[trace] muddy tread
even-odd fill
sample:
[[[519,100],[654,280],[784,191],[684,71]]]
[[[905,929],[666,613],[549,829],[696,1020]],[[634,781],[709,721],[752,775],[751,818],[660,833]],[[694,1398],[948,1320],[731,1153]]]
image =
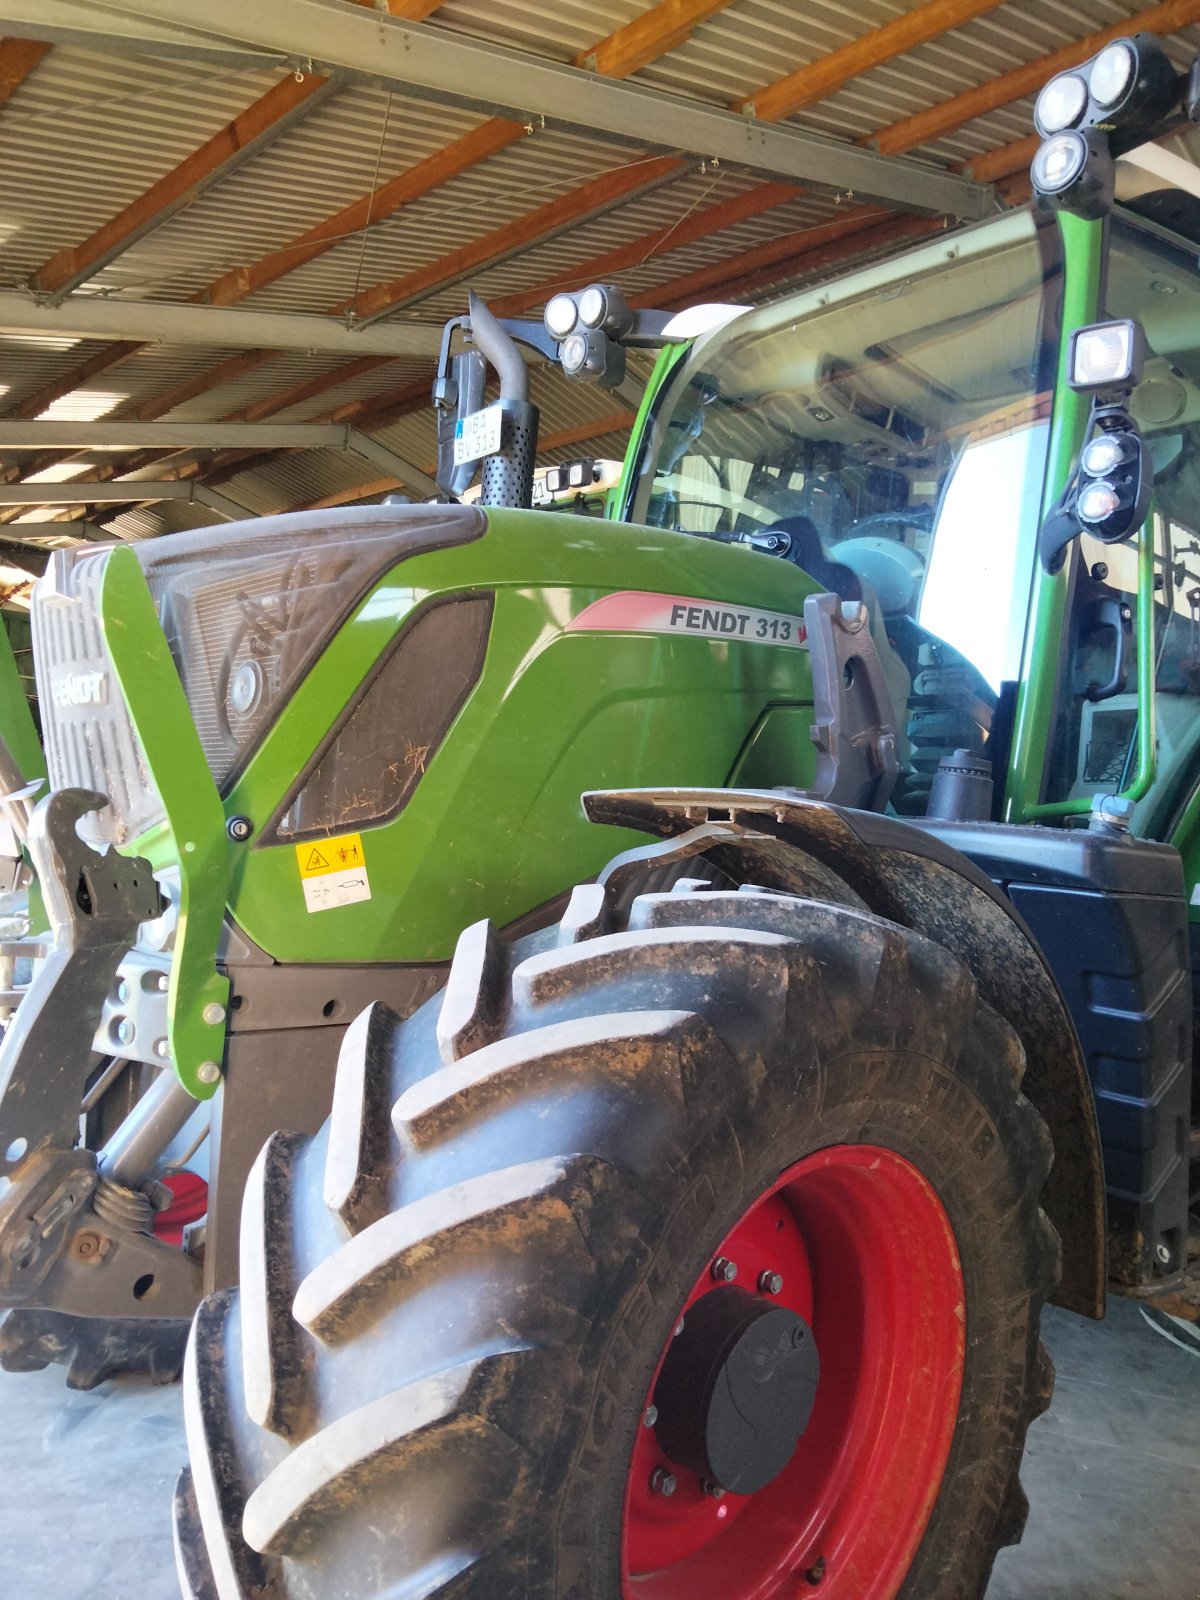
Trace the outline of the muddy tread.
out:
[[[221,1600],[246,1600],[269,1591],[275,1572],[241,1537],[241,1522],[246,1496],[237,1458],[237,1448],[228,1425],[230,1408],[228,1360],[230,1316],[239,1291],[221,1290],[202,1301],[194,1319],[184,1366],[184,1413],[190,1463],[191,1501],[202,1529],[209,1562],[209,1577]]]
[[[221,1600],[205,1550],[203,1535],[190,1468],[183,1468],[178,1479],[173,1500],[173,1543],[177,1577],[184,1600]]]
[[[276,1466],[247,1500],[242,1528],[248,1545],[263,1554],[294,1557],[302,1553],[318,1529],[323,1512],[336,1511],[340,1502],[357,1494],[383,1467],[401,1483],[406,1473],[427,1468],[429,1454],[451,1448],[476,1457],[476,1467],[496,1483],[498,1457],[509,1467],[505,1476],[516,1479],[520,1449],[475,1410],[471,1397],[484,1362],[470,1361],[387,1393],[329,1424],[318,1436],[306,1440]]]
[[[239,1247],[239,1278],[244,1287],[239,1301],[245,1402],[248,1412],[259,1427],[287,1436],[297,1432],[307,1411],[304,1395],[306,1357],[290,1307],[294,1274],[287,1192],[289,1179],[298,1151],[309,1141],[303,1136],[277,1132],[270,1136],[250,1171],[243,1195]]]
[[[612,924],[612,910],[609,899],[602,885],[594,882],[575,886],[558,928],[557,941],[560,945],[575,944],[608,932]]]
[[[343,1338],[369,1320],[374,1308],[418,1289],[424,1272],[444,1269],[447,1251],[494,1259],[495,1253],[517,1251],[534,1258],[552,1255],[565,1277],[560,1290],[564,1297],[584,1292],[593,1266],[567,1198],[558,1193],[570,1173],[570,1163],[550,1158],[476,1176],[387,1214],[320,1263],[299,1283],[291,1314],[307,1331],[328,1344]]]
[[[470,926],[459,937],[447,981],[442,993],[437,1025],[437,1040],[443,1063],[452,1064],[490,1041],[498,1032],[504,982],[507,970],[507,950],[491,922],[485,919]]]
[[[557,1087],[565,1074],[611,1074],[604,1048],[620,1055],[616,1069],[646,1091],[648,1071],[656,1073],[659,1093],[677,1098],[680,1092],[678,1063],[660,1047],[690,1020],[688,1012],[660,1012],[607,1015],[581,1019],[570,1025],[553,1025],[482,1047],[470,1057],[410,1087],[397,1101],[392,1114],[393,1125],[402,1142],[420,1148],[448,1138],[463,1120],[481,1117],[489,1108],[519,1098],[533,1098]]]
[[[324,1173],[324,1203],[352,1232],[374,1220],[385,1200],[374,1177],[382,1170],[386,1149],[393,1046],[399,1019],[385,1003],[375,1002],[348,1026],[339,1052]]]
[[[975,1600],[999,1546],[1020,1534],[1025,1505],[1017,1474],[1027,1426],[1047,1405],[1054,1372],[1037,1341],[1038,1315],[1057,1273],[1057,1239],[1036,1205],[1050,1156],[1044,1125],[1018,1091],[1024,1055],[1012,1029],[979,1000],[968,972],[951,952],[858,908],[781,894],[728,892],[703,881],[637,897],[626,915],[597,884],[575,892],[555,943],[507,949],[486,923],[463,934],[446,994],[403,1023],[379,1006],[348,1033],[315,1184],[297,1180],[295,1149],[284,1140],[263,1153],[261,1209],[295,1244],[274,1267],[260,1249],[256,1268],[271,1284],[245,1332],[235,1290],[202,1306],[185,1376],[193,1478],[177,1498],[179,1567],[194,1600],[501,1600],[616,1600],[614,1550],[592,1545],[615,1492],[596,1439],[603,1393],[580,1387],[580,1372],[608,1359],[620,1373],[637,1367],[628,1329],[660,1313],[639,1287],[656,1259],[683,1259],[714,1226],[720,1198],[700,1182],[680,1190],[690,1147],[716,1162],[744,1160],[735,1118],[772,1129],[795,1113],[795,1093],[765,1067],[784,1047],[822,1060],[820,1115],[836,1090],[869,1121],[881,1060],[896,1052],[953,1124],[970,1132],[947,1166],[986,1187],[1022,1249],[998,1267],[1003,1308],[987,1378],[1011,1415],[1004,1457],[991,1457],[971,1430],[947,1478],[945,1517],[967,1518],[953,1575],[930,1526],[900,1600]],[[632,1311],[615,1333],[601,1318],[616,1296]],[[1014,1183],[1007,1163],[1035,1179]],[[375,1121],[392,1096],[390,1124]],[[196,1554],[201,1527],[209,1567]]]

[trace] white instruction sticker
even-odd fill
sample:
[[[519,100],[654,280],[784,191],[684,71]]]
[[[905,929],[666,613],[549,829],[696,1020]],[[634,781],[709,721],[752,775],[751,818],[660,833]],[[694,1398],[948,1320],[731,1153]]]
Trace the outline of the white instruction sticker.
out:
[[[473,462],[498,453],[502,446],[502,408],[498,405],[494,405],[473,413],[455,423],[454,460],[457,465]]]

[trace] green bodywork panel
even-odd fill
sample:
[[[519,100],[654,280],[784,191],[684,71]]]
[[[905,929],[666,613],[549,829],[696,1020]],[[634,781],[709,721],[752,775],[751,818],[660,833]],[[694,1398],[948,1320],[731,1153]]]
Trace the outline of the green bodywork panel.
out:
[[[8,625],[0,626],[0,731],[27,782],[46,777],[45,761],[29,702],[16,660]]]
[[[225,914],[274,960],[289,963],[425,962],[449,959],[462,927],[486,915],[502,926],[595,874],[614,851],[640,838],[593,827],[581,811],[582,792],[607,786],[773,782],[802,786],[812,778],[811,679],[807,649],[771,641],[634,627],[570,629],[573,619],[606,595],[659,596],[667,607],[706,601],[799,615],[813,584],[797,569],[735,546],[549,511],[492,510],[482,539],[417,555],[390,568],[333,634],[222,799],[215,786],[149,591],[134,552],[117,548],[109,559],[102,592],[104,636],[148,766],[155,775],[168,821],[125,847],[181,874],[181,913],[169,993],[171,1053],[184,1084],[201,1098],[213,1091],[198,1075],[202,1062],[221,1059],[223,1024],[204,1022],[204,1007],[227,1005],[228,985],[215,966]],[[362,838],[371,899],[309,913],[294,839],[277,840],[271,830],[279,812],[407,621],[427,605],[480,592],[494,597],[483,669],[399,815],[378,825],[347,823]],[[235,844],[225,825],[234,816],[250,819],[251,837]]]
[[[168,1037],[173,1061],[184,1085],[200,1099],[214,1094],[218,1079],[214,1073],[207,1084],[200,1075],[202,1063],[222,1061],[229,984],[215,968],[215,956],[225,909],[230,864],[224,813],[150,592],[133,550],[117,547],[108,558],[100,597],[105,641],[145,757],[159,787],[168,820],[155,865],[170,861],[179,867],[181,890],[178,928],[168,996]],[[216,1021],[206,1023],[203,1012],[213,1006],[220,1012]]]
[[[725,783],[769,708],[812,702],[807,651],[768,643],[649,632],[568,632],[568,624],[589,604],[613,592],[638,591],[799,613],[813,585],[798,570],[739,549],[681,535],[547,512],[488,509],[488,532],[468,545],[418,555],[389,571],[335,634],[224,799],[224,815],[249,817],[255,831],[247,845],[234,845],[228,908],[237,924],[276,960],[288,962],[430,961],[449,958],[461,928],[484,915],[503,925],[593,874],[636,835],[617,837],[584,821],[582,792],[608,786]],[[380,826],[346,825],[362,835],[371,900],[312,913],[306,911],[295,841],[276,843],[261,834],[405,619],[428,602],[484,590],[495,596],[484,670],[401,814]],[[804,784],[816,762],[803,717],[795,741],[774,739],[775,783]]]
[[[1039,808],[1055,709],[1068,596],[1067,566],[1051,576],[1036,562],[1004,799],[1003,820],[1020,824],[1053,812],[1053,808]],[[1099,316],[1105,224],[1082,220],[1065,211],[1058,213],[1064,252],[1063,318],[1041,514],[1043,519],[1070,479],[1090,414],[1090,396],[1075,393],[1068,385],[1070,338],[1075,329],[1097,320]]]

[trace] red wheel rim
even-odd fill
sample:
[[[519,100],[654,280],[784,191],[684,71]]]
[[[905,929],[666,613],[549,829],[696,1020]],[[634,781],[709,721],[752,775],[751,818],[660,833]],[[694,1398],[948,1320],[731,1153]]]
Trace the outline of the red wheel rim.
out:
[[[666,1460],[651,1426],[639,1426],[626,1481],[621,1550],[623,1600],[693,1600],[706,1595],[752,1600],[809,1592],[823,1600],[893,1600],[911,1564],[940,1488],[959,1410],[965,1340],[965,1306],[961,1266],[950,1222],[934,1190],[913,1164],[881,1146],[842,1145],[816,1152],[787,1170],[745,1213],[712,1254],[737,1262],[739,1285],[753,1289],[764,1271],[778,1271],[784,1284],[775,1299],[810,1323],[822,1368],[811,1419],[786,1468],[758,1494],[713,1499],[695,1474]],[[707,1268],[678,1310],[680,1314],[715,1286]],[[667,1498],[650,1486],[660,1466],[676,1476],[676,1491]],[[649,1407],[666,1352],[664,1348],[645,1398]]]

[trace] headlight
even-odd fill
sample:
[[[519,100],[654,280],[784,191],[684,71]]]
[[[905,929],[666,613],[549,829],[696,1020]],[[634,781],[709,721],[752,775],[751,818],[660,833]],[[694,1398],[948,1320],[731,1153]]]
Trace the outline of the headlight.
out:
[[[591,286],[583,291],[579,298],[578,309],[580,319],[587,327],[598,328],[603,325],[608,310],[607,297],[603,288],[599,286]]]
[[[544,310],[544,320],[546,328],[555,339],[562,340],[575,328],[578,318],[578,307],[574,298],[566,294],[557,294],[550,299]]]
[[[1088,88],[1083,78],[1075,73],[1066,73],[1050,80],[1039,93],[1035,106],[1035,124],[1039,132],[1048,136],[1075,126],[1082,118],[1087,106]]]
[[[230,674],[226,698],[229,711],[239,717],[249,717],[257,707],[263,693],[264,683],[262,670],[257,660],[245,660]]]
[[[1116,105],[1128,91],[1136,71],[1136,58],[1132,46],[1124,41],[1117,41],[1100,52],[1092,64],[1088,74],[1088,87],[1096,105],[1107,108]]]
[[[1064,190],[1083,173],[1088,153],[1087,141],[1082,134],[1072,131],[1063,131],[1046,140],[1035,154],[1031,170],[1034,187],[1044,193],[1055,194]]]
[[[1101,480],[1090,483],[1080,492],[1077,502],[1077,512],[1081,521],[1090,524],[1101,523],[1121,509],[1121,497],[1115,488],[1108,482]]]
[[[1084,472],[1093,477],[1102,477],[1120,467],[1127,458],[1128,452],[1121,438],[1111,434],[1101,434],[1090,441],[1083,451],[1081,457],[1081,466]]]

